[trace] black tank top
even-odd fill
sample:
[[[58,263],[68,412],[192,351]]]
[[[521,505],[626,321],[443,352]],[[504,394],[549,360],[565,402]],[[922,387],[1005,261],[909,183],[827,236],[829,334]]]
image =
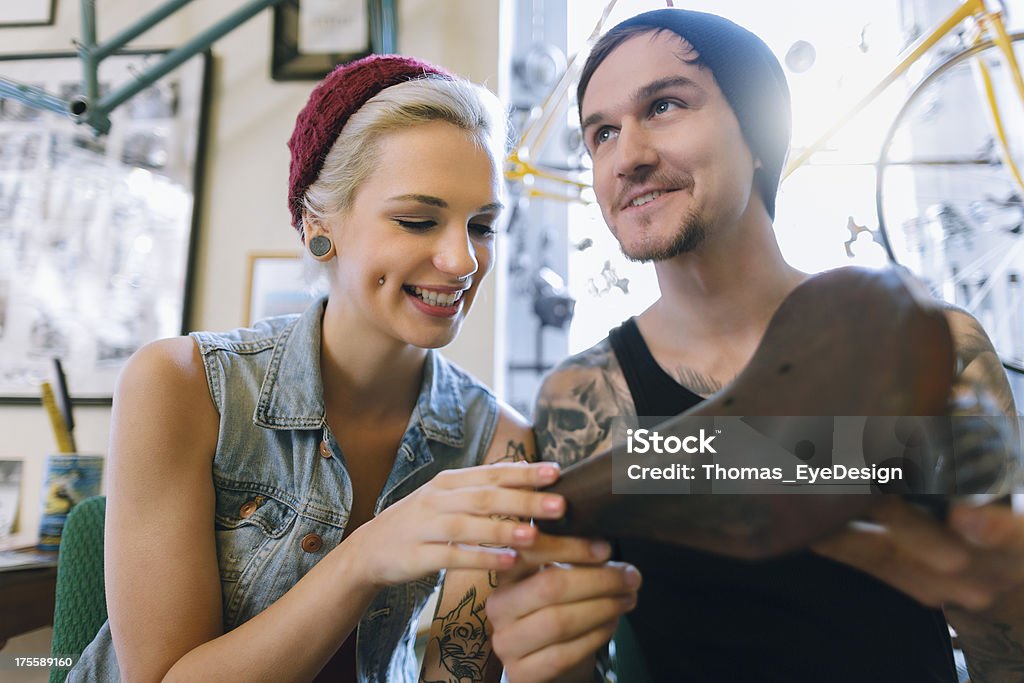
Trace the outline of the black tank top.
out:
[[[946,621],[941,611],[923,606],[902,593],[860,571],[806,551],[770,561],[750,562],[652,542],[628,540],[618,543],[619,558],[637,565],[644,578],[637,608],[628,616],[654,681],[659,683],[710,682],[719,683],[802,682],[898,683],[955,682],[957,678]],[[678,384],[656,363],[632,318],[611,332],[609,339],[633,397],[638,417],[676,415],[698,404],[702,398]]]

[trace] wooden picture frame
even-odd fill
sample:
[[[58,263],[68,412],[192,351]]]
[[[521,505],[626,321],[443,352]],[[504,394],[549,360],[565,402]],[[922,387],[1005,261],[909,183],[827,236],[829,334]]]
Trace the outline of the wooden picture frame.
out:
[[[0,455],[0,546],[5,545],[14,535],[22,530],[18,527],[22,502],[27,494],[25,490],[27,470],[25,459],[19,456],[5,455]]]
[[[0,4],[0,29],[51,26],[55,21],[57,0],[11,0]]]
[[[396,51],[397,33],[395,0],[286,0],[273,8],[273,40],[271,64],[271,74],[274,81],[320,80],[337,66],[373,54],[392,53]]]
[[[244,319],[247,326],[263,318],[302,312],[322,293],[323,287],[321,283],[310,284],[302,256],[298,252],[280,251],[251,251],[248,258]]]

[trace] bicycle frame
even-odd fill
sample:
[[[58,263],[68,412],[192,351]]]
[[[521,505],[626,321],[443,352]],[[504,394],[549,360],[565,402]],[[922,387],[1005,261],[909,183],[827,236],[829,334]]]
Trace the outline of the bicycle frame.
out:
[[[201,51],[263,10],[283,2],[283,0],[252,0],[182,45],[166,54],[140,74],[132,81],[101,97],[99,93],[98,73],[101,62],[193,0],[169,0],[141,18],[113,37],[98,44],[96,40],[96,0],[81,0],[81,40],[75,44],[83,66],[82,93],[69,100],[62,99],[42,89],[0,78],[0,97],[11,97],[34,107],[69,116],[78,123],[89,125],[98,135],[108,133],[110,128],[109,114],[120,105]]]
[[[540,106],[540,115],[526,125],[513,151],[506,159],[505,178],[513,182],[522,182],[526,189],[527,197],[588,204],[593,202],[582,194],[590,185],[574,178],[561,170],[544,167],[531,158],[547,139],[558,112],[568,101],[569,90],[578,78],[589,49],[600,37],[602,29],[618,0],[609,0],[585,44],[585,48],[574,56],[555,85]],[[550,181],[561,185],[563,192],[539,189],[533,185],[538,181]],[[667,6],[673,6],[670,0]]]
[[[96,0],[81,0],[81,39],[75,43],[83,66],[81,94],[67,101],[42,89],[0,77],[0,97],[10,97],[33,107],[71,117],[76,123],[89,125],[97,135],[108,134],[110,127],[110,112],[192,57],[210,47],[214,42],[266,9],[281,4],[286,0],[251,0],[180,46],[172,50],[136,76],[134,80],[101,97],[99,91],[98,71],[103,60],[115,54],[129,43],[192,1],[188,0],[168,0],[111,38],[100,43],[96,41]],[[395,48],[385,37],[385,33],[379,25],[372,33],[375,52],[393,52]],[[395,13],[394,0],[385,0],[381,3],[380,14],[393,17]]]
[[[817,139],[788,162],[782,176],[783,181],[825,145],[831,137],[869,104],[898,78],[908,71],[910,66],[966,19],[973,17],[977,23],[979,31],[973,42],[980,44],[988,34],[1010,66],[1016,91],[1024,104],[1024,80],[1000,11],[989,9],[987,3],[992,0],[964,0],[948,17],[906,49],[897,65],[866,94]],[[1024,191],[1024,181],[1012,156],[987,66],[980,59],[975,62],[983,84],[985,98],[992,116],[992,123],[1004,162],[1020,188]]]

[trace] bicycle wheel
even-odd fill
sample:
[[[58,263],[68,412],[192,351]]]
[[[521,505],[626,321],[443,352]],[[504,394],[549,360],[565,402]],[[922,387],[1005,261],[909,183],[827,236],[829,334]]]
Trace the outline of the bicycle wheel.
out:
[[[1003,159],[975,63],[977,57],[987,64],[1011,154],[1018,167],[1024,170],[1024,109],[1011,80],[1010,67],[990,40],[957,53],[941,63],[914,88],[888,130],[877,162],[876,199],[880,232],[890,258],[920,276],[936,295],[971,312],[987,331],[1006,368],[1024,373],[1024,194]],[[1010,35],[1018,63],[1024,63],[1024,32]]]

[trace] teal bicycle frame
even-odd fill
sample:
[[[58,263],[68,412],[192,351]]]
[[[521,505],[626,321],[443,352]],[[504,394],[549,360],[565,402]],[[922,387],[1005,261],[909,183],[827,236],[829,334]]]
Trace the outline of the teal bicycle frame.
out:
[[[265,9],[278,5],[287,0],[251,0],[201,33],[164,55],[130,81],[101,97],[99,93],[98,71],[102,61],[128,45],[132,41],[192,1],[188,0],[169,0],[109,39],[100,43],[96,42],[96,0],[81,0],[81,39],[76,44],[78,54],[83,66],[82,93],[67,101],[42,89],[0,77],[0,97],[15,99],[32,107],[68,116],[77,123],[88,125],[100,136],[110,131],[110,113],[120,105],[174,69]],[[380,0],[379,13],[371,12],[372,51],[382,53],[394,52],[393,31],[383,29],[395,19],[395,0]]]

